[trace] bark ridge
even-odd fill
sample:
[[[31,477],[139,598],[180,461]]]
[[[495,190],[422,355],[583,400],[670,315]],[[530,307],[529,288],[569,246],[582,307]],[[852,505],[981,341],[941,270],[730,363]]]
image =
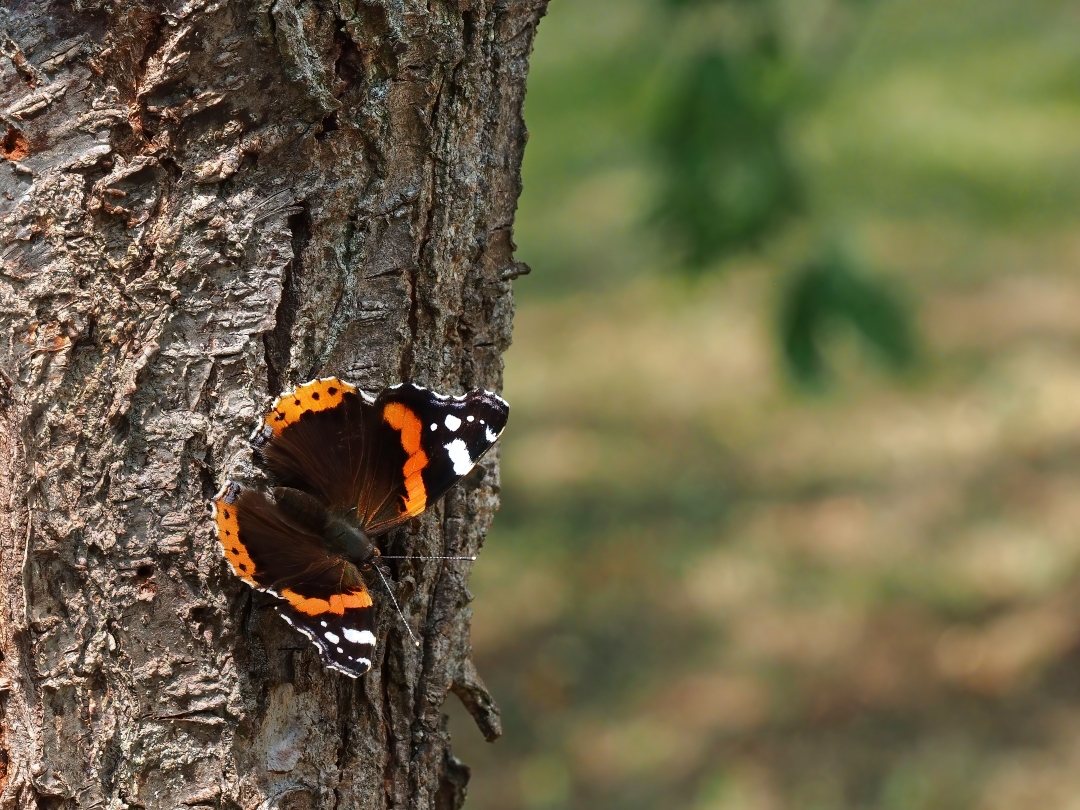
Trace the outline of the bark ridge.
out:
[[[360,682],[323,670],[313,648],[227,570],[213,537],[206,504],[226,475],[258,483],[246,437],[278,391],[317,375],[336,375],[370,391],[403,379],[456,394],[476,386],[498,390],[514,312],[509,280],[527,270],[513,260],[512,226],[526,134],[521,116],[528,56],[546,0],[192,0],[168,2],[83,0],[32,4],[0,11],[0,523],[0,810],[79,807],[452,808],[462,803],[469,770],[452,757],[441,705],[450,690],[460,695],[489,739],[499,734],[498,712],[470,660],[467,571],[433,562],[402,564],[396,572],[405,614],[425,640],[420,652],[401,640],[402,628],[383,603],[376,667]],[[387,539],[388,553],[476,554],[498,503],[498,458],[490,458],[440,505]]]

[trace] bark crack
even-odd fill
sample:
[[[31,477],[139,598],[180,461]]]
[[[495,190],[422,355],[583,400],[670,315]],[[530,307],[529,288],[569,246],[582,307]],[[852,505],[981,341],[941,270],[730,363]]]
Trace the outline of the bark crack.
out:
[[[431,168],[429,175],[426,202],[417,256],[418,266],[415,272],[407,275],[409,287],[410,303],[407,322],[409,331],[409,338],[402,354],[401,369],[401,377],[403,381],[411,380],[417,343],[420,329],[419,316],[420,301],[418,288],[419,280],[424,270],[430,270],[429,250],[435,231],[435,218],[439,205],[436,192],[439,186],[438,173],[442,165],[436,159],[436,165]],[[441,107],[446,83],[444,79],[440,81],[431,106],[431,115],[429,129],[429,137],[434,147],[428,150],[436,157],[438,143],[440,139],[439,122],[439,111]],[[455,62],[450,69],[451,75],[459,62]]]
[[[264,334],[264,356],[266,365],[268,391],[274,397],[288,386],[293,343],[293,331],[302,301],[302,282],[304,275],[304,252],[312,238],[312,224],[310,210],[306,202],[302,202],[300,211],[289,216],[287,221],[291,236],[292,258],[285,266],[281,283],[281,293],[275,313],[273,329]]]

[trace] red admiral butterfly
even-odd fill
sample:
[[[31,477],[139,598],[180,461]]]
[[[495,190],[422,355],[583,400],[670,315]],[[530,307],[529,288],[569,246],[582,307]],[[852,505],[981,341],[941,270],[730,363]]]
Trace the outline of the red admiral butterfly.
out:
[[[282,599],[277,608],[285,620],[316,643],[327,666],[356,678],[370,669],[375,644],[373,603],[361,571],[379,567],[380,553],[370,539],[400,525],[432,505],[467,473],[500,436],[508,419],[509,405],[496,395],[478,389],[460,397],[447,397],[407,383],[390,386],[375,398],[333,377],[307,383],[279,397],[251,439],[277,482],[272,499],[228,480],[213,501],[217,537],[234,572],[251,586]]]

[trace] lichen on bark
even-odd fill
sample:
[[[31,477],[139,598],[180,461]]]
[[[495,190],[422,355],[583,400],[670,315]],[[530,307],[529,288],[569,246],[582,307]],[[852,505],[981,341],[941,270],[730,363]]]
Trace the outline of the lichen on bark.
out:
[[[41,2],[0,11],[0,327],[0,808],[241,807],[447,808],[460,806],[469,771],[453,758],[441,706],[450,690],[460,695],[489,739],[499,734],[498,712],[470,660],[467,568],[431,561],[402,563],[395,573],[406,617],[425,642],[415,651],[382,599],[379,656],[372,673],[357,682],[323,669],[313,647],[279,620],[270,601],[228,573],[212,535],[206,504],[226,474],[258,483],[246,437],[276,392],[317,375],[335,374],[371,391],[403,378],[450,392],[498,387],[512,322],[511,279],[521,273],[510,239],[525,135],[521,114],[528,55],[546,0],[360,0],[194,0],[166,3],[84,0],[76,4]],[[383,540],[393,553],[476,553],[498,505],[498,459],[492,456],[436,508]]]

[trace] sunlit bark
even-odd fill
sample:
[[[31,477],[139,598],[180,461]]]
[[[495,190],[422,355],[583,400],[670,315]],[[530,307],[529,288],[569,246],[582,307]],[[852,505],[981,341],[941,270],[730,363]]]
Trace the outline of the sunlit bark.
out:
[[[545,0],[400,2],[194,0],[186,2],[34,3],[0,13],[0,156],[0,509],[0,808],[242,807],[447,808],[460,806],[469,771],[452,758],[441,707],[450,690],[461,695],[488,736],[498,735],[498,714],[470,662],[467,566],[403,565],[395,572],[406,615],[425,643],[415,651],[384,598],[379,623],[382,645],[374,670],[358,682],[323,669],[313,646],[280,621],[270,602],[229,573],[212,534],[206,504],[226,475],[258,483],[246,437],[275,393],[314,376],[334,374],[370,390],[405,378],[448,391],[498,386],[511,331],[512,227],[525,134],[521,114],[527,59]],[[498,460],[492,457],[442,504],[385,540],[394,553],[477,552],[498,502]]]

